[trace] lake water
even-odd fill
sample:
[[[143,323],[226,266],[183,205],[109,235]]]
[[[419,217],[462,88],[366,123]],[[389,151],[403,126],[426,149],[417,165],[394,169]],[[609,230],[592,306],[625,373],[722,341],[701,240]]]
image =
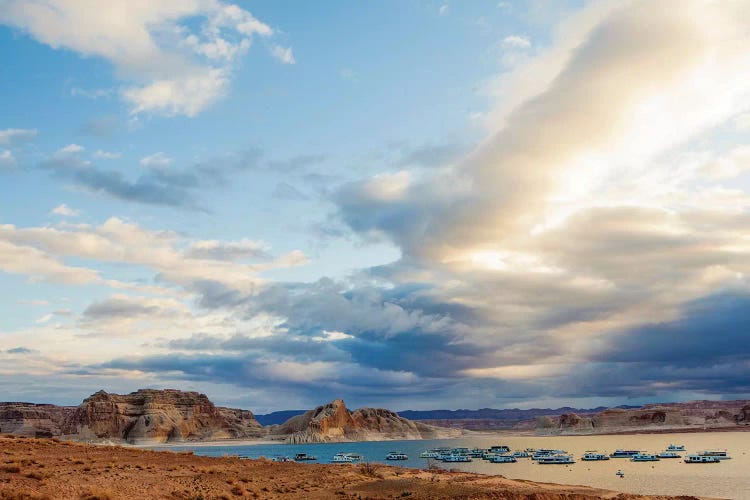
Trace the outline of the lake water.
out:
[[[709,449],[727,449],[732,459],[713,464],[686,464],[680,459],[663,459],[658,462],[633,463],[628,459],[615,459],[597,462],[577,462],[571,465],[539,465],[529,459],[521,459],[516,463],[494,464],[478,459],[470,463],[438,463],[441,467],[543,482],[587,485],[631,493],[677,495],[692,495],[716,498],[750,499],[750,432],[654,434],[606,436],[567,436],[547,437],[494,435],[445,440],[335,443],[301,445],[189,446],[169,447],[173,450],[193,450],[198,455],[214,456],[235,455],[252,458],[283,456],[305,453],[317,456],[320,463],[328,463],[334,454],[340,452],[354,452],[363,455],[366,460],[413,468],[425,468],[428,460],[418,458],[422,451],[437,447],[449,447],[488,448],[493,445],[508,445],[513,451],[528,448],[546,448],[567,450],[578,460],[585,451],[592,450],[609,453],[619,448],[634,449],[656,453],[666,448],[670,443],[685,444],[688,453]],[[408,461],[386,462],[385,455],[391,451],[402,451],[410,457]],[[618,469],[626,473],[622,479],[614,474]]]

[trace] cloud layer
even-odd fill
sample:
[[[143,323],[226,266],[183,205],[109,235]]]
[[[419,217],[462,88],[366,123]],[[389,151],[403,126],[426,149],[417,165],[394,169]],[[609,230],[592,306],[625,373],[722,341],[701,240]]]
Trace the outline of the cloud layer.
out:
[[[0,5],[0,22],[19,28],[40,42],[55,48],[66,48],[86,56],[100,57],[112,63],[119,78],[127,83],[118,93],[128,103],[133,113],[194,116],[225,94],[229,86],[233,63],[250,48],[254,38],[273,36],[273,29],[239,6],[216,0],[180,0],[164,2],[118,0],[109,2],[104,10],[97,1],[57,0],[10,0]],[[290,49],[274,55],[286,63],[294,61]]]

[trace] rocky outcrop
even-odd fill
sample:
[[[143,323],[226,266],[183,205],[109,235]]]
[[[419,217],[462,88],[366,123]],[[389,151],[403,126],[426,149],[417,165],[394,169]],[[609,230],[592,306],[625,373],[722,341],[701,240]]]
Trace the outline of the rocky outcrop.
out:
[[[694,402],[651,405],[629,409],[613,408],[591,415],[563,414],[556,418],[556,425],[541,429],[537,424],[537,432],[544,434],[555,433],[571,434],[584,433],[609,433],[643,431],[663,431],[718,428],[728,428],[743,424],[750,415],[750,405],[745,401],[692,401]]]
[[[37,437],[50,437],[60,435],[62,426],[68,415],[75,411],[75,407],[63,407],[45,404],[19,403],[11,402],[7,403],[0,403],[0,434],[13,434]]]
[[[62,434],[84,439],[103,439],[122,440],[133,443],[147,441],[157,442],[260,437],[264,432],[250,411],[216,407],[203,393],[169,390],[141,390],[126,395],[110,394],[102,390],[84,400],[80,406],[66,418],[61,429]]]
[[[413,422],[401,417],[397,413],[384,409],[364,408],[351,412],[346,407],[342,399],[337,399],[332,402],[291,418],[283,424],[274,428],[272,434],[285,437],[286,443],[306,443],[395,439],[424,439],[442,437],[459,433],[457,431],[437,428],[426,424]]]

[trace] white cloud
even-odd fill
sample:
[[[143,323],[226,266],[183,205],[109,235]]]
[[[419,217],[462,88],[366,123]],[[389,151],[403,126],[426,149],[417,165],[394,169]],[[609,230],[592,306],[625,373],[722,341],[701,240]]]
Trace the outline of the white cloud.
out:
[[[736,118],[734,123],[737,130],[741,132],[750,131],[750,113],[743,113]]]
[[[15,166],[16,162],[15,158],[11,151],[7,150],[0,150],[0,167],[11,167]]]
[[[447,4],[444,4],[440,6],[439,11],[439,15],[443,16],[444,15],[448,13],[449,7]]]
[[[95,158],[108,160],[121,158],[122,154],[118,152],[110,152],[101,150],[97,150],[93,155]]]
[[[172,161],[164,152],[158,152],[151,155],[142,158],[139,163],[142,166],[150,168],[156,168],[165,167],[169,165]]]
[[[11,145],[18,142],[28,141],[36,137],[39,132],[35,129],[5,129],[0,131],[0,145]]]
[[[126,83],[121,95],[130,105],[133,113],[150,113],[194,116],[226,93],[234,61],[248,50],[255,36],[271,36],[274,30],[240,7],[217,0],[176,0],[168,2],[155,2],[148,0],[111,0],[103,10],[97,0],[9,0],[0,4],[0,22],[20,28],[40,42],[55,48],[68,48],[84,55],[104,58],[114,65],[117,77]]]
[[[285,48],[279,45],[274,45],[271,49],[271,53],[274,57],[280,61],[285,64],[295,64],[296,62],[291,47]]]
[[[80,215],[80,211],[73,209],[69,207],[64,203],[54,208],[51,212],[52,214],[61,216],[66,217],[76,217]]]
[[[86,149],[84,147],[77,144],[72,143],[59,149],[55,154],[62,155],[68,155],[77,154],[82,152]]]
[[[532,45],[528,37],[517,35],[508,35],[503,40],[503,46],[507,48],[518,49],[523,49],[528,48]]]

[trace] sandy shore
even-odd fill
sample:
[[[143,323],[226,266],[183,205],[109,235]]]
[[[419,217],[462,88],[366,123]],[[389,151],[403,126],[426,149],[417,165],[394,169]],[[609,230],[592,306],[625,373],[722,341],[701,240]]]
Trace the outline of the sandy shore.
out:
[[[375,499],[398,498],[492,499],[579,500],[602,498],[633,499],[664,499],[672,497],[631,495],[581,486],[560,485],[508,479],[502,477],[456,472],[405,469],[380,465],[339,465],[276,463],[271,461],[202,457],[187,453],[145,450],[118,446],[96,446],[46,439],[0,436],[0,500],[83,499],[91,500],[156,498],[187,499],[279,498],[288,499]]]

